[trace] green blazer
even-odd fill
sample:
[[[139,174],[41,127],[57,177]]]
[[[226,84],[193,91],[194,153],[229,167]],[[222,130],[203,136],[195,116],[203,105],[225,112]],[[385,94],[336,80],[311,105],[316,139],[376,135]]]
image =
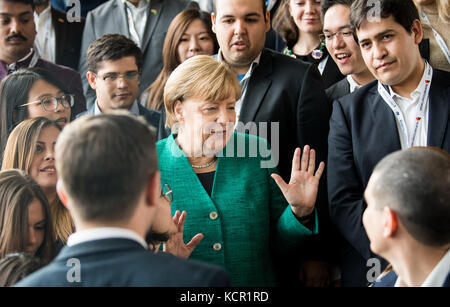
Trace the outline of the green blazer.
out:
[[[184,239],[188,240],[198,233],[204,234],[204,238],[194,251],[190,258],[219,265],[223,267],[229,272],[233,286],[273,286],[277,285],[271,257],[271,246],[280,252],[287,252],[298,245],[302,239],[313,233],[296,219],[276,183],[270,176],[275,170],[261,167],[261,163],[269,152],[266,141],[253,135],[235,133],[218,158],[211,197],[206,192],[183,152],[176,143],[173,135],[158,142],[157,146],[161,176],[161,184],[168,184],[173,191],[172,214],[177,210],[185,210],[187,214],[184,230]],[[260,145],[262,154],[252,154],[248,149],[251,143]],[[242,148],[245,143],[245,151],[237,150]]]

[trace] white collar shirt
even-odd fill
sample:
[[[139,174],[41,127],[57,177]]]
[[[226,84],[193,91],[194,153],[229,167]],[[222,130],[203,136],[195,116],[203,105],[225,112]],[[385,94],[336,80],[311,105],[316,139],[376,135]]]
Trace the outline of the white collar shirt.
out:
[[[149,10],[150,0],[140,0],[138,6],[138,7],[126,0],[122,0],[122,2],[126,11],[127,19],[128,23],[129,33],[131,37],[140,48],[142,48],[142,42],[147,20],[149,16]]]
[[[34,19],[37,33],[34,44],[40,57],[51,62],[55,63],[56,58],[55,49],[55,40],[56,42],[55,34],[55,30],[52,23],[51,7],[49,2],[47,7],[38,15],[35,10],[34,15]]]
[[[411,99],[398,95],[389,85],[389,91],[390,95],[398,106],[403,114],[406,124],[409,137],[413,134],[416,123],[416,115],[417,115],[420,103],[420,97],[425,88],[425,75],[429,65],[427,62],[423,75],[417,87],[410,95]],[[419,126],[417,134],[412,145],[413,146],[427,146],[428,117],[429,107],[429,98],[428,96],[425,105],[424,115]],[[406,140],[404,135],[401,130],[401,127],[396,116],[396,121],[402,149],[407,149],[409,140]]]
[[[141,245],[146,249],[148,249],[148,245],[143,238],[133,231],[129,229],[122,228],[108,227],[103,227],[101,228],[94,228],[78,231],[69,236],[67,243],[67,246],[72,246],[83,243],[91,241],[106,239],[114,239],[118,238],[129,239],[137,242]]]
[[[450,248],[444,256],[440,261],[434,268],[431,273],[430,273],[420,287],[442,287],[450,271]],[[400,288],[403,283],[399,275],[394,286]]]
[[[347,75],[346,77],[348,82],[350,86],[350,93],[354,93],[353,92],[361,87],[361,85],[360,85],[355,81],[351,75]]]

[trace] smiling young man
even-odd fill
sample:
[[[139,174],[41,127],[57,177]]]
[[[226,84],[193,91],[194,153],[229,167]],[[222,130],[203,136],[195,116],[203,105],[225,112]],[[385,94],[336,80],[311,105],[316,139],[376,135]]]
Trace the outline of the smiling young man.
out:
[[[355,40],[350,22],[350,6],[354,0],[323,0],[322,5],[323,31],[327,49],[340,70],[342,74],[346,75],[346,78],[336,83],[326,90],[327,95],[331,103],[336,99],[340,98],[367,84],[375,79],[365,64],[358,44]]]
[[[266,10],[266,0],[215,0],[212,18],[213,26],[220,48],[217,59],[227,63],[236,74],[241,84],[242,96],[235,105],[237,128],[238,132],[251,133],[268,139],[272,149],[272,157],[277,163],[278,171],[285,180],[289,180],[292,162],[292,156],[296,147],[302,147],[309,145],[317,151],[317,161],[326,161],[326,140],[328,132],[328,107],[323,85],[319,71],[315,66],[265,48],[266,33],[270,28],[270,13]],[[323,180],[320,187],[317,205],[322,234],[326,233],[328,217],[326,195],[326,185]],[[316,247],[302,248],[302,256],[306,255],[306,250],[314,253],[313,258],[323,258],[328,253],[319,248],[327,245],[327,243],[317,243]],[[288,269],[293,272],[292,266]]]
[[[418,45],[422,39],[422,28],[417,10],[412,0],[380,0],[376,8],[367,0],[357,0],[351,6],[350,21],[358,39],[362,55],[368,68],[378,81],[370,83],[359,90],[334,102],[330,126],[328,161],[328,189],[331,218],[347,241],[350,249],[344,259],[342,282],[344,285],[363,286],[367,284],[373,268],[367,260],[378,257],[370,251],[368,238],[362,223],[362,215],[366,207],[363,194],[376,163],[391,152],[415,146],[434,146],[450,152],[450,124],[448,119],[450,110],[450,96],[449,73],[434,69],[421,57]],[[381,267],[385,264],[381,259]]]
[[[141,50],[132,40],[122,35],[116,34],[107,34],[94,41],[89,47],[86,55],[88,71],[86,77],[91,87],[96,92],[96,100],[89,110],[79,115],[93,114],[97,115],[112,110],[122,109],[130,111],[134,115],[140,115],[144,116],[148,123],[158,128],[160,113],[156,111],[150,110],[139,104],[136,99],[138,95],[140,76],[143,64]]]

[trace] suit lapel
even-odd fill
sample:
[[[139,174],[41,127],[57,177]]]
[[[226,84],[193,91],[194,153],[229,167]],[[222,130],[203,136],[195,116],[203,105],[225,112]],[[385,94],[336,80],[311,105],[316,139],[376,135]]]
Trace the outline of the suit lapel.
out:
[[[397,126],[393,112],[383,99],[378,93],[376,84],[371,90],[376,92],[373,99],[366,102],[371,104],[372,126],[376,131],[373,132],[380,136],[378,139],[379,141],[378,148],[380,148],[384,151],[391,152],[396,151],[401,149],[400,139]]]
[[[338,89],[339,96],[342,97],[350,93],[350,85],[347,79],[347,78],[342,79],[344,80],[339,81],[337,85]]]
[[[266,77],[271,73],[272,69],[272,59],[270,54],[263,49],[261,56],[259,65],[255,69],[251,77],[250,78],[245,97],[244,98],[240,114],[239,122],[240,121],[244,123],[255,121],[256,115],[270,86],[272,81]]]
[[[127,15],[125,12],[125,9],[123,5],[120,0],[116,0],[116,2],[113,7],[114,8],[111,14],[111,19],[113,23],[112,25],[115,30],[116,34],[121,34],[127,37],[130,37],[129,28],[128,26]]]
[[[159,0],[152,0],[150,3],[150,11],[149,11],[146,25],[142,41],[142,51],[143,53],[146,49],[150,41],[160,16],[162,14],[163,6],[163,2]]]
[[[449,105],[450,97],[449,88],[442,88],[440,83],[438,83],[438,79],[436,75],[440,73],[434,70],[433,80],[432,80],[429,97],[429,112],[428,121],[427,144],[428,146],[432,146],[442,148],[445,133],[447,128],[448,122],[448,115],[450,111],[450,103]]]

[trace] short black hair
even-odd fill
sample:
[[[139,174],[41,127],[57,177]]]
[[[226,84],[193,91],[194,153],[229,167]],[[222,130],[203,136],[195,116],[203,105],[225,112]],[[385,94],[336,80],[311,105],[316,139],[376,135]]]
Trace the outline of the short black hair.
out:
[[[35,5],[33,1],[34,0],[4,0],[2,1],[17,3],[21,3],[26,5],[30,5],[32,8],[34,12],[35,9]],[[3,0],[0,0],[1,1]]]
[[[386,18],[393,16],[394,20],[402,26],[409,33],[411,33],[414,20],[420,20],[418,11],[413,1],[411,0],[377,0],[374,7],[373,3],[368,0],[355,0],[351,6],[350,19],[350,23],[354,29],[358,30],[362,24],[376,7],[380,9],[380,18]]]
[[[327,10],[336,5],[341,5],[346,6],[350,8],[353,2],[353,0],[322,0],[321,5],[321,9],[322,19],[325,15],[327,11]]]
[[[103,61],[116,61],[128,56],[134,56],[136,60],[136,64],[140,73],[142,71],[143,61],[142,51],[133,40],[130,39],[123,35],[117,34],[106,34],[92,42],[88,48],[86,58],[87,66],[87,70],[97,74],[98,64]]]
[[[442,246],[450,244],[450,155],[441,149],[430,147],[417,147],[395,152],[387,156],[378,163],[373,172],[376,176],[370,192],[377,201],[376,209],[380,210],[387,206],[395,212],[409,234],[423,244],[431,246]]]
[[[263,13],[264,20],[266,20],[266,13],[267,9],[266,0],[261,0],[262,3]],[[216,1],[218,0],[214,0],[213,3],[213,10],[214,14],[217,14],[216,7]]]

